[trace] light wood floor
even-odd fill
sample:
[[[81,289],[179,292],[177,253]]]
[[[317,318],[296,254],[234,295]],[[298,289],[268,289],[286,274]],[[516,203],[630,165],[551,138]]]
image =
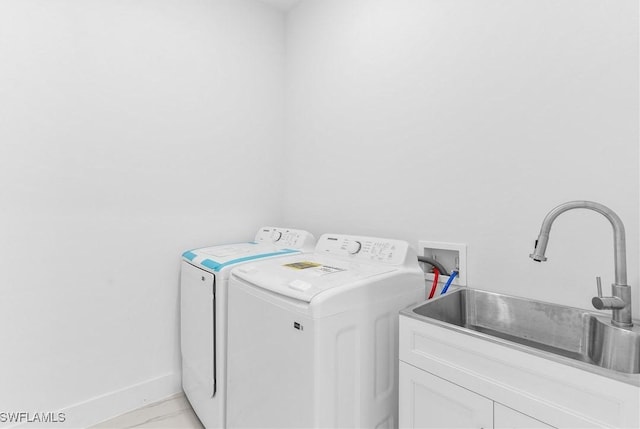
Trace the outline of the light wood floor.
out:
[[[180,393],[172,396],[162,401],[156,402],[93,426],[89,429],[116,429],[139,428],[190,429],[204,429],[187,400],[184,394]]]

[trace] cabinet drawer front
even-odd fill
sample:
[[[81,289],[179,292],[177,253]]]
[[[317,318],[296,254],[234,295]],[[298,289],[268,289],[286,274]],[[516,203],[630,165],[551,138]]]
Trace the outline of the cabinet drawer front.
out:
[[[498,403],[494,403],[494,429],[553,429],[554,427],[546,424],[534,418],[524,414]]]

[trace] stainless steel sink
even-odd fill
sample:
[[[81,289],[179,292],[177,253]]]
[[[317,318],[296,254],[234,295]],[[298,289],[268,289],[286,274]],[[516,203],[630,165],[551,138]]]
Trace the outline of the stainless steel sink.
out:
[[[504,344],[521,346],[537,354],[587,369],[591,367],[592,371],[614,376],[619,373],[626,380],[630,374],[635,381],[640,373],[640,321],[636,320],[633,328],[620,328],[612,325],[608,316],[581,309],[467,288],[462,288],[424,303],[419,304],[402,311],[403,315],[437,324],[472,335],[478,335]]]

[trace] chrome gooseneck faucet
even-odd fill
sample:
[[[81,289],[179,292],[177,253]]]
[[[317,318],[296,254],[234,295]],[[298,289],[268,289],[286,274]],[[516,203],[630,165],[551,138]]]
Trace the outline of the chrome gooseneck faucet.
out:
[[[546,261],[545,253],[552,224],[559,215],[571,209],[583,208],[595,211],[606,217],[613,226],[614,242],[615,281],[612,285],[612,297],[603,297],[599,277],[597,278],[598,288],[598,296],[592,299],[593,306],[597,309],[612,309],[612,324],[621,327],[632,327],[631,288],[627,283],[625,231],[623,223],[616,213],[604,205],[589,201],[572,201],[557,206],[549,212],[543,221],[539,235],[536,241],[534,252],[529,256],[534,260],[539,262]]]

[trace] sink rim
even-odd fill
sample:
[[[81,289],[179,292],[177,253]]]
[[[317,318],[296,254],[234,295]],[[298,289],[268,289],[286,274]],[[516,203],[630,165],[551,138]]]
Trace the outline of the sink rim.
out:
[[[562,307],[593,317],[605,325],[609,325],[612,317],[585,309],[511,295],[474,288],[464,287],[457,287],[452,289],[446,294],[437,296],[430,300],[419,302],[400,311],[400,315],[451,330],[475,337],[541,357],[612,379],[640,387],[640,373],[628,373],[602,367],[595,364],[575,359],[498,337],[417,313],[413,310],[449,297],[453,294],[460,293],[464,291],[475,291],[479,293],[528,301],[532,303]],[[630,330],[640,334],[640,319],[633,319],[634,326]]]

